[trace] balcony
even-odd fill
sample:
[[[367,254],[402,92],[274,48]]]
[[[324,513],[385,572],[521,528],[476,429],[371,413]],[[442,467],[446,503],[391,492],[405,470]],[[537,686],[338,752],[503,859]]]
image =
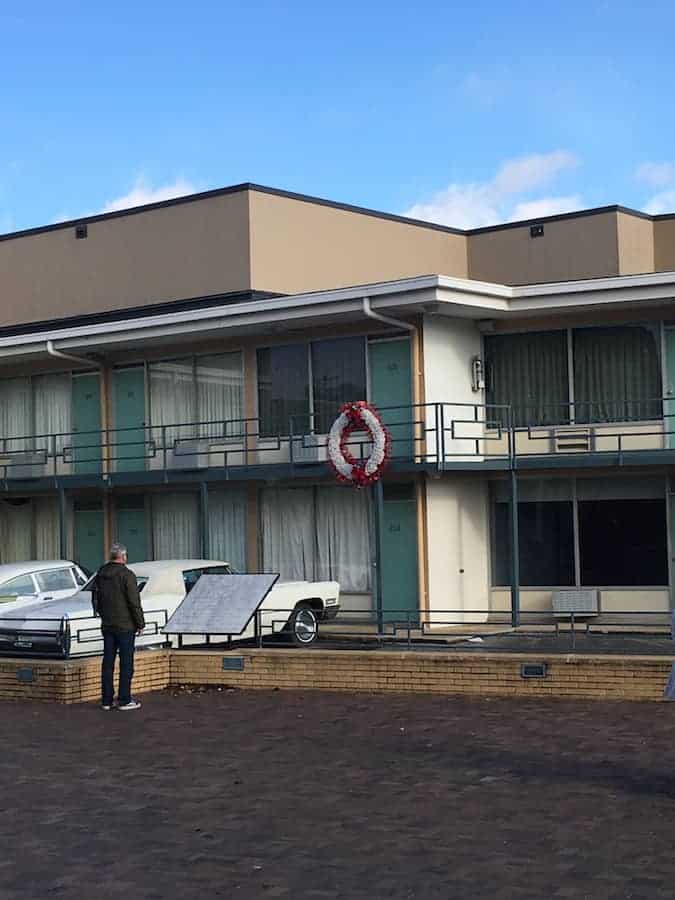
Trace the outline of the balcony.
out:
[[[601,421],[595,421],[591,403],[564,416],[534,414],[521,408],[480,404],[443,402],[381,408],[381,414],[391,434],[391,466],[394,471],[533,468],[675,463],[675,400],[649,401],[648,411],[665,410],[659,417],[645,419],[639,404],[617,403],[615,419],[607,415],[606,403]],[[80,432],[38,434],[0,438],[0,479],[6,488],[20,482],[49,479],[88,483],[137,483],[198,478],[235,479],[316,475],[327,470],[327,434],[315,431],[307,415],[302,423],[292,419],[283,433],[270,434],[258,418],[193,422]],[[356,459],[367,457],[371,446],[365,434],[353,434],[347,446]],[[562,424],[521,424],[531,418],[537,422],[560,420]]]

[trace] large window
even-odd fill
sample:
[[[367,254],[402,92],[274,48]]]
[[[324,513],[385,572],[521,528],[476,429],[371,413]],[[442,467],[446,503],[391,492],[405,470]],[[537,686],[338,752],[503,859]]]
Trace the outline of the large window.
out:
[[[505,335],[489,335],[485,337],[488,404],[511,405],[514,426],[566,424],[571,421],[578,423],[645,420],[660,417],[662,392],[658,343],[658,327],[644,324]],[[489,418],[507,425],[508,417],[498,409],[489,412]],[[572,383],[570,395],[569,360],[572,364]]]
[[[605,587],[666,586],[668,581],[667,516],[664,484],[662,478],[643,478],[532,480],[521,480],[518,507],[520,582],[524,587]],[[494,585],[510,585],[510,508],[505,485],[499,482],[493,489],[492,569]]]
[[[657,418],[661,416],[661,380],[657,328],[639,326],[575,329],[573,335],[575,412],[575,422],[631,421]]]
[[[57,559],[60,555],[60,531],[58,501],[54,496],[30,499],[24,498],[13,500],[5,500],[0,503],[0,563],[5,563],[32,560]]]
[[[150,418],[153,426],[182,426],[167,428],[167,442],[197,436],[196,422],[202,423],[199,428],[199,436],[214,438],[240,434],[243,404],[243,374],[241,353],[237,352],[149,363]]]
[[[199,499],[195,493],[165,493],[152,494],[152,536],[153,554],[155,559],[200,559]]]
[[[370,593],[371,587],[371,561],[368,492],[336,487],[314,488],[266,488],[261,495],[261,527],[264,571],[279,572],[282,580],[338,580],[344,594]]]
[[[522,483],[519,492],[518,517],[520,584],[524,586],[572,586],[575,582],[573,508],[571,485],[567,480],[537,480]],[[495,488],[492,549],[493,569],[493,582],[497,585],[509,585],[511,578],[510,508],[505,487],[500,483]]]
[[[509,335],[487,336],[485,341],[488,387],[487,403],[494,406],[512,405],[513,425],[522,426],[532,423],[543,425],[565,423],[569,417],[569,388],[566,332],[559,331]],[[488,411],[488,418],[508,426],[508,416],[499,409]]]
[[[71,375],[60,373],[18,378],[0,379],[0,437],[7,452],[33,449],[34,442],[38,449],[53,450],[49,440],[28,440],[35,435],[68,434],[72,429],[71,394]],[[61,450],[65,443],[71,443],[66,436],[57,439],[55,449]]]
[[[341,404],[347,400],[367,398],[365,357],[366,343],[362,336],[258,349],[257,355],[260,428],[263,435],[286,435],[290,433],[302,433],[312,430],[325,433],[334,419]]]

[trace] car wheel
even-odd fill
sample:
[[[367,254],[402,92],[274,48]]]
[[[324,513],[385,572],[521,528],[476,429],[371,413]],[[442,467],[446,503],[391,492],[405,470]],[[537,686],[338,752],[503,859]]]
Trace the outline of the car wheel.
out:
[[[298,647],[307,647],[314,643],[318,637],[318,620],[316,614],[312,608],[306,605],[301,605],[294,609],[289,619],[289,628],[293,643]]]

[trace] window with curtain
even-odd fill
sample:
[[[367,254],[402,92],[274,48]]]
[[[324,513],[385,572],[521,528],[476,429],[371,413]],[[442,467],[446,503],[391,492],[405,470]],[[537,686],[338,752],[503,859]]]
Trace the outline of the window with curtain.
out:
[[[230,563],[238,571],[246,572],[246,516],[247,512],[246,491],[239,489],[209,491],[208,500],[209,544],[209,558]]]
[[[294,433],[303,433],[309,430],[309,381],[308,352],[306,344],[297,344],[258,349],[257,354],[258,401],[261,436],[289,435],[291,427]]]
[[[36,442],[36,449],[54,450],[62,454],[64,446],[71,444],[72,418],[72,384],[70,374],[39,375],[33,378],[33,389],[35,433],[42,436],[55,435],[55,447],[50,446],[50,440],[40,439]]]
[[[278,572],[282,581],[313,580],[316,569],[317,549],[314,502],[314,491],[310,488],[293,489],[272,488],[261,491],[261,531],[264,572]]]
[[[0,379],[0,439],[3,448],[6,452],[21,451],[28,449],[30,442],[25,439],[32,434],[32,403],[30,378],[22,378]]]
[[[496,406],[511,405],[514,425],[518,427],[564,424],[569,421],[569,394],[567,348],[567,331],[554,331],[507,335],[490,335],[485,337],[485,353],[487,377],[487,404]],[[508,413],[504,410],[487,408],[487,419],[508,426]]]
[[[14,502],[5,500],[0,503],[0,563],[7,563],[25,561],[33,558],[33,509],[29,500]]]
[[[152,513],[152,544],[155,559],[193,559],[200,558],[199,502],[197,494],[163,492],[152,495],[151,505]]]
[[[58,500],[56,497],[46,497],[33,500],[34,516],[34,533],[35,555],[38,560],[60,559],[60,526]]]
[[[369,499],[367,491],[357,491],[351,488],[328,487],[317,489],[316,528],[318,539],[317,580],[336,580],[340,583],[342,592],[359,594],[371,592],[371,552],[369,536]]]
[[[626,325],[601,328],[586,328],[573,330],[575,419],[579,423],[641,420],[660,418],[662,413],[661,397],[662,391],[657,326]]]
[[[261,495],[261,527],[264,571],[280,573],[282,580],[338,580],[343,593],[369,593],[371,589],[371,557],[368,498],[367,493],[345,488],[276,488],[264,490]]]
[[[166,445],[170,446],[175,440],[195,437],[194,427],[197,411],[194,378],[194,368],[192,359],[179,360],[151,363],[148,368],[149,372],[150,413],[153,430],[153,439],[160,443],[164,433]]]
[[[365,346],[363,337],[316,341],[312,343],[311,348],[314,427],[318,433],[326,433],[330,428],[337,415],[340,406],[348,400],[365,400],[367,395],[366,378]]]
[[[196,363],[197,396],[198,416],[200,423],[210,423],[200,425],[201,436],[217,439],[237,436],[243,434],[244,424],[240,421],[243,414],[243,379],[242,356],[240,352],[198,357]]]

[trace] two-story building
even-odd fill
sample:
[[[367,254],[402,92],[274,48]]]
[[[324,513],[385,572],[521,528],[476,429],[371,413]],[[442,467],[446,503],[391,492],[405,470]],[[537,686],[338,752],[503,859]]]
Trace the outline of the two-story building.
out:
[[[246,184],[129,210],[0,237],[0,561],[69,556],[94,569],[113,539],[127,543],[132,558],[203,557],[228,560],[240,569],[280,571],[284,578],[338,578],[346,609],[383,608],[385,618],[463,610],[548,609],[556,587],[599,588],[602,609],[666,610],[671,588],[670,470],[675,461],[675,216],[648,216],[616,206],[467,232]],[[392,435],[392,459],[380,492],[339,486],[326,463],[326,434],[343,401],[368,399],[380,409]]]

